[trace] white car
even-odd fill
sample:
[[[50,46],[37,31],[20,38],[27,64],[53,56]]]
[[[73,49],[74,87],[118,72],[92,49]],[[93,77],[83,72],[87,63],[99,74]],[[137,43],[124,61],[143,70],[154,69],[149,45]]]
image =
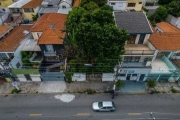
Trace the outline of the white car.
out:
[[[103,101],[99,102],[94,102],[92,105],[92,109],[95,111],[115,111],[115,105],[113,101]]]

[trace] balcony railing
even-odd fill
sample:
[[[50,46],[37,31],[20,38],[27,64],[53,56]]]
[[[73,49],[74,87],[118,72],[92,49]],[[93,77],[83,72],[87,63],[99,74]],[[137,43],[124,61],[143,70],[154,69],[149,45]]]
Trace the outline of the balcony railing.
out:
[[[44,51],[44,56],[56,56],[56,51]]]
[[[129,51],[125,51],[125,55],[154,55],[155,51],[153,50],[127,50]]]

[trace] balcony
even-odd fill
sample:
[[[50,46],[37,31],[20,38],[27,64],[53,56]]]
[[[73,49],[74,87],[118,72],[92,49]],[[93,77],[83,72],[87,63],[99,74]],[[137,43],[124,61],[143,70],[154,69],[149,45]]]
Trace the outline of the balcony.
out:
[[[44,51],[44,56],[56,56],[56,51]]]
[[[146,64],[148,63],[146,62],[124,62],[121,64],[121,68],[151,68],[151,66]]]
[[[141,44],[142,45],[138,44],[126,44],[125,47],[125,54],[123,55],[154,55],[155,51],[156,50],[151,50],[147,45]]]

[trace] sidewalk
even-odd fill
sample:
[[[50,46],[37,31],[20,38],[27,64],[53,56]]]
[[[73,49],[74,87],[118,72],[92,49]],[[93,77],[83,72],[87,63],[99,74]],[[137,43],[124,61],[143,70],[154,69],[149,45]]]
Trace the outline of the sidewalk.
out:
[[[100,92],[102,93],[111,91],[113,86],[114,82],[103,82],[99,81],[85,82],[79,82],[67,83],[63,81],[50,81],[48,82],[20,82],[20,85],[18,86],[21,90],[20,94],[21,93],[27,94],[30,93],[36,93],[34,94],[41,93],[71,93],[69,92],[76,93],[84,93],[88,90],[87,89],[95,90],[97,93]],[[147,87],[146,82],[141,82],[125,81],[125,86],[119,91],[121,95],[122,94],[146,94],[150,92],[148,90],[147,92]],[[161,83],[157,82],[157,84],[154,90],[158,93],[173,93],[172,89],[176,92],[180,92],[180,86],[176,83]],[[11,83],[0,83],[0,94],[11,94],[11,92],[14,88]]]

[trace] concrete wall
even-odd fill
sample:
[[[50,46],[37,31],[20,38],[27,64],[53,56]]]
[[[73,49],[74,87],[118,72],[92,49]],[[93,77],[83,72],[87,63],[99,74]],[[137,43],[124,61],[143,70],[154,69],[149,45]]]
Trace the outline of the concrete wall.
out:
[[[86,81],[86,74],[84,73],[74,73],[74,75],[72,77],[72,81]]]
[[[27,81],[26,77],[22,74],[18,74],[20,75],[17,75],[19,81],[22,82],[26,82]]]
[[[59,4],[59,8],[63,9],[62,8],[62,6],[66,6],[66,8],[72,8],[72,5],[69,4],[65,2],[63,2]]]
[[[27,40],[33,36],[29,35],[26,37],[27,38],[23,40],[18,47],[14,52],[14,57],[11,61],[10,63],[10,67],[15,68],[17,68],[16,64],[19,63],[21,68],[23,64],[22,62],[21,51]]]
[[[33,21],[32,20],[32,15],[36,15],[35,9],[32,10],[35,12],[25,12],[24,9],[22,11],[24,19],[27,20]]]
[[[108,1],[108,5],[113,7],[113,10],[125,10],[127,5],[126,1]],[[115,5],[111,5],[111,3],[115,3]]]
[[[36,40],[38,40],[42,33],[43,32],[32,32],[33,38]],[[39,37],[39,35],[40,35],[40,36]]]
[[[13,3],[13,0],[2,0],[0,1],[1,3],[0,8],[6,8]]]
[[[130,80],[137,81],[139,81],[139,79],[141,75],[141,74],[145,74],[146,77],[147,74],[148,76],[149,71],[150,73],[151,68],[122,68],[121,72],[118,74],[125,74],[125,76],[124,77],[118,76],[118,79],[123,80],[127,80],[128,73],[130,76]],[[133,77],[133,74],[137,74],[137,77]],[[145,76],[144,78],[143,81],[145,80]]]
[[[34,80],[36,82],[37,81],[41,81],[41,79],[40,74],[36,75],[32,75],[32,73],[30,76],[33,82]]]
[[[151,50],[156,50],[156,49],[148,40],[147,45]]]
[[[139,11],[143,8],[142,7],[144,0],[127,0],[127,5],[126,9],[133,10],[134,9],[135,11]],[[128,3],[136,3],[135,7],[128,7]],[[142,2],[141,3],[141,4],[138,3]]]
[[[114,81],[115,79],[114,73],[103,73],[102,76],[102,81]]]
[[[166,17],[166,22],[167,22],[180,29],[180,17],[177,18],[169,14],[167,18]]]

